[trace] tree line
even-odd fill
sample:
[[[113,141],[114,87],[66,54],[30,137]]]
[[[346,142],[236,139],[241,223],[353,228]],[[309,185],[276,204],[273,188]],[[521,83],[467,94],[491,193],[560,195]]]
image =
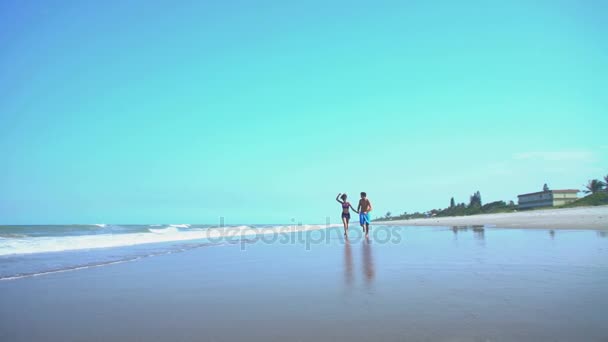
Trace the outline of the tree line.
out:
[[[512,201],[507,202],[503,201],[499,201],[483,204],[480,192],[476,191],[469,198],[468,204],[462,203],[456,203],[454,197],[450,198],[450,203],[448,207],[441,209],[434,209],[424,212],[418,212],[410,213],[406,212],[394,217],[390,211],[386,213],[385,217],[377,218],[381,220],[394,220],[411,219],[433,217],[458,216],[463,216],[488,213],[497,213],[512,212],[517,210],[517,205]],[[601,205],[608,204],[608,175],[603,177],[603,181],[599,179],[593,179],[588,181],[583,192],[590,195],[565,206],[592,205]],[[550,191],[548,185],[544,183],[543,191]]]
[[[586,190],[584,190],[584,192],[590,194],[594,194],[603,191],[608,191],[608,175],[607,175],[603,177],[603,181],[599,179],[593,179],[588,181],[587,185],[585,185]]]
[[[468,205],[464,202],[456,203],[454,197],[450,198],[450,203],[448,207],[441,209],[434,209],[424,212],[417,212],[411,213],[405,212],[397,216],[392,216],[392,212],[387,212],[383,219],[393,220],[422,218],[431,217],[460,216],[472,215],[486,213],[512,212],[516,210],[517,208],[516,204],[512,201],[507,202],[503,201],[496,201],[485,204],[482,203],[482,199],[480,191],[477,191],[469,197]]]

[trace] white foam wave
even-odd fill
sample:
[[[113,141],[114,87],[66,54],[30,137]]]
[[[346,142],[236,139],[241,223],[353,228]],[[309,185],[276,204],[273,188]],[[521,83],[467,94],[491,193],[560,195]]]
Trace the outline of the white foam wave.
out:
[[[179,232],[179,230],[175,227],[169,226],[171,227],[155,229],[153,228],[149,228],[148,230],[153,233],[160,234],[166,234]]]
[[[172,227],[158,229],[148,228],[150,232],[119,234],[107,234],[57,237],[29,237],[21,239],[0,239],[0,255],[27,254],[65,251],[72,250],[82,250],[100,248],[120,247],[144,244],[205,239],[236,238],[243,236],[250,236],[325,229],[325,225],[303,225],[301,226],[280,226],[257,228],[246,226],[215,228],[200,230],[189,230],[185,231]]]
[[[182,228],[190,228],[191,225],[189,224],[170,224],[169,227]]]
[[[106,224],[93,224],[96,226],[102,228],[104,228],[108,225]]]

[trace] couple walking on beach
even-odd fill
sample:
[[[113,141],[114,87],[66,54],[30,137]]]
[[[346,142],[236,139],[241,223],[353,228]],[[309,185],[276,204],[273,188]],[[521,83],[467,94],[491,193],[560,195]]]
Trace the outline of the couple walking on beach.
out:
[[[347,195],[345,194],[339,193],[336,198],[337,202],[341,203],[342,209],[342,215],[341,215],[344,226],[344,236],[347,237],[348,236],[348,232],[350,216],[350,210],[352,210],[359,214],[359,222],[365,234],[365,238],[369,238],[369,231],[370,219],[369,212],[372,211],[372,205],[367,196],[366,192],[361,192],[360,194],[361,198],[358,205],[357,209],[354,209],[351,204],[347,200]]]

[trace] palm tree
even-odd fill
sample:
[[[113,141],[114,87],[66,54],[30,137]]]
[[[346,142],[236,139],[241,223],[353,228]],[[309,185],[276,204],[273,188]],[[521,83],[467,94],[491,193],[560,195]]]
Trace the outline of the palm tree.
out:
[[[589,193],[594,194],[599,191],[601,191],[605,184],[605,183],[597,179],[592,179],[594,180],[589,180],[588,184],[584,187],[588,190],[584,190],[585,193]]]
[[[608,175],[607,175],[605,176],[604,177],[604,185],[605,189],[603,190],[608,191]]]
[[[389,210],[386,214],[386,218],[390,218],[391,217],[391,213]]]

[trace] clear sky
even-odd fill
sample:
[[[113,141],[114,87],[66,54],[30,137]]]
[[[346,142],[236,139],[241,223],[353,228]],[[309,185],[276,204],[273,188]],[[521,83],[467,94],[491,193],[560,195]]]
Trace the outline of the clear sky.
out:
[[[322,223],[327,215],[338,223],[340,209],[334,198],[338,192],[347,192],[355,202],[359,191],[367,191],[376,210],[373,216],[446,207],[452,195],[460,203],[478,189],[484,201],[516,200],[516,194],[541,190],[543,182],[554,188],[581,188],[587,180],[608,174],[608,1],[145,1],[4,1],[0,4],[0,224],[53,223],[214,223],[223,215],[228,223],[283,223],[294,218],[305,223]]]

